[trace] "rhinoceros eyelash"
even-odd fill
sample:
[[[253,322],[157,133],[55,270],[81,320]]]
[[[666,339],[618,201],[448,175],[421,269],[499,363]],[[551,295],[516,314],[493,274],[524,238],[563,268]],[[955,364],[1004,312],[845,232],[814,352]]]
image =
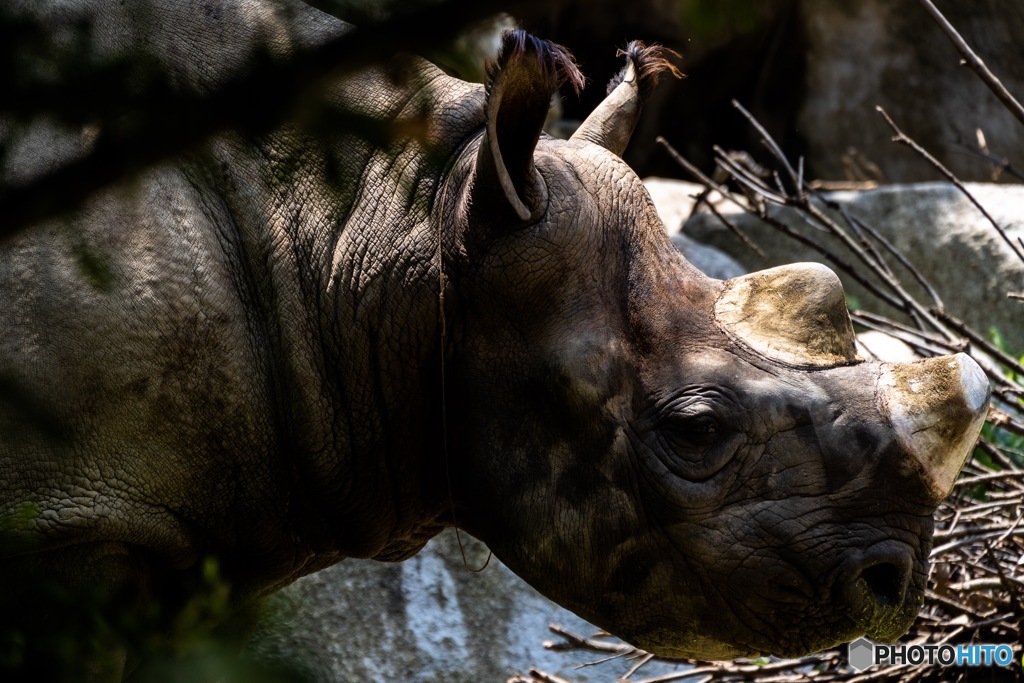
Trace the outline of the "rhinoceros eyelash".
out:
[[[686,425],[687,431],[698,434],[711,434],[718,433],[720,430],[716,419],[711,416],[699,415],[688,419]]]
[[[677,476],[692,482],[701,482],[706,481],[720,471],[732,459],[744,437],[742,433],[725,431],[702,432],[683,429],[668,428],[660,432],[658,439],[661,445],[659,455],[669,470]]]

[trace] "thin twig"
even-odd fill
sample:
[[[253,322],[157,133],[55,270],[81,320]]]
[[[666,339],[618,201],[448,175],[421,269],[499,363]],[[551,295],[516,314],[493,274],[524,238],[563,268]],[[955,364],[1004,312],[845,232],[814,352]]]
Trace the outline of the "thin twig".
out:
[[[982,483],[989,483],[997,481],[1010,480],[1024,480],[1024,470],[1011,469],[998,472],[970,477],[961,477],[954,485],[958,487],[967,487]],[[936,533],[936,539],[940,535]]]
[[[1015,116],[1020,122],[1024,124],[1024,108],[1009,92],[998,78],[992,73],[984,62],[971,48],[962,37],[930,0],[918,0],[922,6],[945,33],[963,57],[965,64],[971,68],[1000,100],[1011,114]]]
[[[733,107],[737,109],[751,124],[758,132],[762,137],[762,143],[766,145],[776,159],[780,161],[784,167],[794,187],[794,191],[798,193],[802,193],[801,176],[796,173],[778,145],[772,137],[756,118],[735,99],[731,101]]]
[[[571,632],[555,624],[549,624],[549,630],[563,638],[565,642],[561,643],[545,643],[545,648],[553,650],[570,650],[581,649],[591,651],[628,654],[638,651],[634,647],[618,642],[612,642],[602,641],[591,638],[589,639]]]
[[[936,308],[944,308],[944,305],[936,290],[915,265],[884,236],[874,228],[851,214],[845,206],[838,206],[838,210],[844,219],[851,227],[855,225],[870,235],[871,239],[881,244],[889,254],[893,256],[901,266],[907,270],[918,283],[923,287]]]
[[[1010,238],[1003,228],[968,190],[960,180],[936,158],[901,130],[882,107],[877,105],[876,109],[895,133],[892,141],[909,147],[931,164],[962,192],[965,196],[989,221],[1019,259],[1024,262],[1024,252]]]
[[[565,679],[532,667],[529,671],[530,676],[541,683],[570,683]]]
[[[1018,169],[1007,159],[988,152],[973,148],[961,143],[956,143],[960,153],[987,161],[993,165],[998,173],[1006,172],[1020,180],[1024,180],[1024,173]],[[994,177],[997,172],[993,172]]]
[[[929,332],[909,327],[899,322],[865,310],[851,311],[851,315],[856,317],[856,321],[862,323],[873,323],[879,326],[890,328],[882,331],[898,331],[915,338],[920,342],[925,342],[940,347],[944,353],[954,353],[966,351],[970,345],[964,340],[952,341]]]
[[[950,344],[935,345],[927,341],[924,337],[913,332],[904,332],[886,323],[878,323],[873,320],[864,317],[862,311],[850,311],[853,322],[862,327],[883,333],[911,347],[915,354],[921,357],[928,357],[946,354],[955,350],[950,348]],[[885,357],[878,360],[887,360]]]
[[[654,659],[654,655],[648,654],[643,657],[620,678],[620,681],[625,681],[627,680],[644,666]]]
[[[767,257],[763,250],[755,243],[732,222],[725,217],[712,202],[707,202],[706,205],[709,211],[733,233],[740,241],[745,246],[756,254],[763,261],[767,260]]]
[[[989,456],[992,461],[1004,471],[1013,470],[1015,469],[1013,462],[1006,457],[998,448],[982,437],[977,443],[977,446]]]
[[[1016,359],[1008,354],[957,318],[942,310],[935,310],[934,313],[947,325],[958,333],[969,339],[972,343],[985,353],[992,356],[1004,365],[1019,375],[1024,376],[1024,366]]]

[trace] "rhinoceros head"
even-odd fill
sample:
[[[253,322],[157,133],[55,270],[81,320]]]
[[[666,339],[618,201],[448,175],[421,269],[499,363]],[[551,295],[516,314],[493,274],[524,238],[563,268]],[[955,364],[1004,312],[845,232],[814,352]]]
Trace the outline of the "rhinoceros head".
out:
[[[964,354],[897,365],[859,359],[839,280],[824,266],[805,264],[773,269],[724,282],[705,277],[674,250],[640,181],[617,156],[632,128],[654,55],[635,49],[617,88],[571,141],[559,141],[539,135],[549,98],[566,66],[564,54],[520,34],[509,38],[488,92],[487,128],[453,171],[452,223],[461,237],[462,257],[451,266],[452,358],[448,390],[451,469],[458,521],[485,540],[507,565],[548,596],[621,637],[661,655],[721,658],[758,653],[801,655],[867,634],[888,640],[905,633],[922,604],[934,513],[972,447],[987,407],[988,383],[977,365]]]

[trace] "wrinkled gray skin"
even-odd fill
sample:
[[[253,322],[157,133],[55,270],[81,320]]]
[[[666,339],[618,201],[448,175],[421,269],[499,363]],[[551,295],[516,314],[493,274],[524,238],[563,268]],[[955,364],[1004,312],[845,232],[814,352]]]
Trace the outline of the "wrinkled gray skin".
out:
[[[2,246],[0,278],[0,374],[66,426],[60,439],[27,419],[24,402],[0,401],[0,511],[4,516],[2,576],[52,578],[75,590],[109,589],[123,610],[150,600],[179,605],[202,557],[215,556],[239,606],[345,557],[403,560],[453,519],[488,543],[513,570],[556,601],[631,641],[661,654],[722,658],[754,653],[803,654],[864,634],[894,639],[909,626],[922,600],[934,509],[966,455],[988,392],[976,377],[937,384],[927,399],[891,399],[879,378],[928,375],[933,366],[889,368],[850,357],[826,363],[809,350],[806,364],[759,351],[755,324],[732,330],[715,308],[728,285],[701,275],[674,250],[642,185],[617,155],[635,119],[604,110],[577,140],[537,139],[561,57],[529,38],[520,54],[510,42],[489,91],[447,77],[424,61],[399,60],[400,81],[373,70],[333,83],[323,97],[327,109],[354,106],[384,121],[428,123],[426,140],[399,138],[385,150],[341,129],[316,137],[290,124],[257,138],[226,132],[197,150],[99,193],[79,213],[31,228]],[[98,21],[102,50],[156,52],[183,88],[209,89],[244,67],[254,45],[266,41],[278,54],[341,30],[336,21],[308,8],[226,1],[106,7]],[[38,122],[27,130],[6,128],[6,182],[22,181],[86,150],[91,136]],[[930,461],[921,457],[893,415],[923,414],[947,425]],[[444,252],[446,333],[443,349],[438,295],[438,231]],[[117,678],[126,654],[107,652],[93,670]],[[846,334],[811,324],[797,342]],[[944,423],[942,401],[971,405]],[[74,13],[55,8],[54,24]]]

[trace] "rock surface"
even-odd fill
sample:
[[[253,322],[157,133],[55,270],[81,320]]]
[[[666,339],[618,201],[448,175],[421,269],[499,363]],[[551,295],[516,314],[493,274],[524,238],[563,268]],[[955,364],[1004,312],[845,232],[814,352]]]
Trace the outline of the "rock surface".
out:
[[[965,180],[989,181],[992,165],[965,151],[976,146],[976,130],[981,127],[991,152],[1020,166],[1024,137],[1023,128],[971,70],[959,65],[961,55],[918,3],[897,3],[890,0],[717,0],[643,0],[627,3],[604,0],[570,0],[553,8],[535,9],[523,17],[535,32],[567,45],[577,56],[593,86],[585,89],[582,101],[566,97],[566,116],[580,120],[603,96],[605,83],[619,66],[611,46],[635,37],[680,51],[686,80],[666,79],[647,106],[625,158],[640,175],[683,175],[677,165],[655,143],[655,136],[664,136],[691,161],[710,171],[712,145],[750,152],[764,161],[759,137],[730,104],[736,98],[766,126],[791,159],[803,155],[808,178],[835,180],[873,178],[879,173],[886,182],[920,182],[940,178],[931,166],[907,148],[890,142],[891,132],[874,108],[879,104],[908,133]],[[1019,38],[1024,32],[1024,4],[1016,0],[934,0],[937,6],[1015,97],[1024,97],[1024,47]]]
[[[701,243],[682,233],[681,228],[692,212],[696,202],[695,198],[702,191],[702,186],[664,178],[652,177],[643,181],[669,234],[675,245],[693,265],[709,276],[720,279],[727,279],[745,274],[747,270],[744,266],[721,250]]]
[[[270,598],[263,619],[248,645],[248,655],[257,662],[293,670],[307,683],[338,683],[352,681],[401,681],[405,683],[502,683],[517,672],[525,673],[532,667],[582,683],[613,680],[631,665],[619,661],[573,671],[575,665],[601,658],[593,653],[548,651],[542,643],[558,639],[547,629],[552,622],[580,635],[591,636],[597,629],[538,594],[492,556],[485,570],[476,574],[466,569],[454,532],[450,529],[432,540],[423,551],[405,562],[395,564],[350,560],[302,579]],[[488,558],[486,546],[462,533],[467,565],[480,568]],[[672,671],[670,667],[652,668],[647,673]]]
[[[939,177],[929,164],[908,149],[890,142],[891,131],[874,109],[882,105],[901,128],[964,179],[987,180],[991,166],[963,152],[965,147],[976,147],[976,131],[980,126],[993,153],[1014,157],[1024,142],[1024,129],[970,69],[960,65],[960,54],[918,3],[894,3],[888,0],[864,0],[853,4],[845,0],[819,0],[801,3],[801,22],[806,44],[805,96],[796,123],[806,141],[809,170],[815,177],[838,179],[859,175],[852,167],[858,158],[877,164],[888,182],[922,181]],[[1024,84],[1024,63],[1019,36],[1024,29],[1024,3],[1006,0],[988,0],[966,3],[951,0],[936,0],[935,4],[1012,93],[1020,98]],[[849,147],[856,147],[856,154],[847,154]]]

